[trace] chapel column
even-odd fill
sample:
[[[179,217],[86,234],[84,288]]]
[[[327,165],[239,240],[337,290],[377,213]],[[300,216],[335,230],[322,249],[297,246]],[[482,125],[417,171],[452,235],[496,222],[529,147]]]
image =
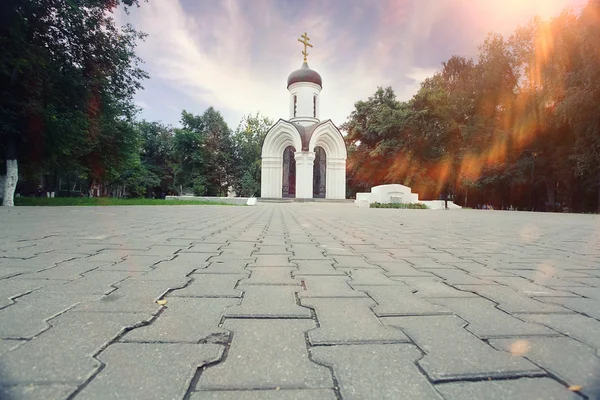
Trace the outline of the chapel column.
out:
[[[302,198],[306,199],[313,198],[313,166],[315,158],[315,152],[307,151],[295,152],[296,168],[296,198]]]

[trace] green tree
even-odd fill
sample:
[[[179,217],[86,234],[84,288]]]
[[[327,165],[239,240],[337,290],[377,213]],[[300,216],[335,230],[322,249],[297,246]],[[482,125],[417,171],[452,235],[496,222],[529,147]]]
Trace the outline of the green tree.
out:
[[[137,40],[144,36],[129,26],[117,28],[111,13],[116,7],[137,5],[137,0],[88,0],[76,2],[65,0],[25,0],[3,2],[0,11],[3,16],[0,28],[0,46],[2,53],[0,60],[0,144],[8,176],[4,199],[4,205],[11,205],[18,175],[17,166],[22,162],[29,171],[37,172],[49,170],[56,175],[61,169],[76,170],[83,169],[92,182],[110,178],[111,170],[130,159],[135,136],[129,123],[135,114],[132,98],[146,74],[138,66],[140,61],[133,52]]]
[[[256,196],[260,196],[261,168],[261,158],[262,146],[268,131],[273,124],[273,121],[257,112],[253,115],[249,114],[243,117],[232,138],[235,150],[232,168],[233,173],[232,186],[237,194],[244,197]]]

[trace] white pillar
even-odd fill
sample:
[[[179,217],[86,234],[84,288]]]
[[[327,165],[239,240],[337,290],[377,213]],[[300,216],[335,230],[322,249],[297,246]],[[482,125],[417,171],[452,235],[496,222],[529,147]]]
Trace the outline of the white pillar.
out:
[[[346,159],[336,159],[327,157],[326,188],[326,199],[346,199]]]
[[[295,152],[296,168],[296,198],[302,198],[304,199],[313,198],[313,167],[315,156],[315,152],[307,151],[301,151],[299,152]]]
[[[283,157],[263,157],[261,165],[261,198],[282,198],[282,169]]]

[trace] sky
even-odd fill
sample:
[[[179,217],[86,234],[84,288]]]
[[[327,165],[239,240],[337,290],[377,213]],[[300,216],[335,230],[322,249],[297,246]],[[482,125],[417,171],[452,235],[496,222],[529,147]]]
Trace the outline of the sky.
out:
[[[211,106],[220,111],[231,129],[235,129],[244,115],[258,112],[273,119],[288,118],[287,76],[303,64],[302,45],[296,40],[306,31],[314,47],[309,49],[308,64],[323,77],[323,89],[320,96],[321,119],[331,119],[338,126],[346,120],[354,108],[354,103],[374,94],[378,86],[392,86],[399,100],[408,100],[416,93],[422,81],[440,69],[441,63],[456,54],[476,58],[478,46],[490,30],[507,36],[536,15],[546,18],[559,14],[562,9],[569,7],[579,10],[588,0],[149,0],[128,14],[115,14],[118,24],[127,22],[149,35],[135,50],[144,61],[143,67],[151,76],[134,100],[141,109],[140,118],[178,126],[182,109],[199,115]]]

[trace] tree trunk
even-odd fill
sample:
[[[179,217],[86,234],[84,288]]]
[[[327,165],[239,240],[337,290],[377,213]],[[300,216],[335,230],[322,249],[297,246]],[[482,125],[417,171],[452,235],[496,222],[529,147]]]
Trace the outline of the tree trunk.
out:
[[[14,141],[9,140],[5,148],[6,168],[6,175],[4,181],[3,202],[3,206],[14,206],[14,194],[17,186],[18,178],[18,165],[16,153],[16,146]]]
[[[3,206],[14,206],[14,194],[17,186],[18,178],[18,163],[16,159],[6,159],[6,165],[7,173],[4,182]]]
[[[555,195],[555,185],[553,180],[547,179],[546,181],[547,197],[549,209],[546,211],[555,211],[555,202],[556,204]]]

